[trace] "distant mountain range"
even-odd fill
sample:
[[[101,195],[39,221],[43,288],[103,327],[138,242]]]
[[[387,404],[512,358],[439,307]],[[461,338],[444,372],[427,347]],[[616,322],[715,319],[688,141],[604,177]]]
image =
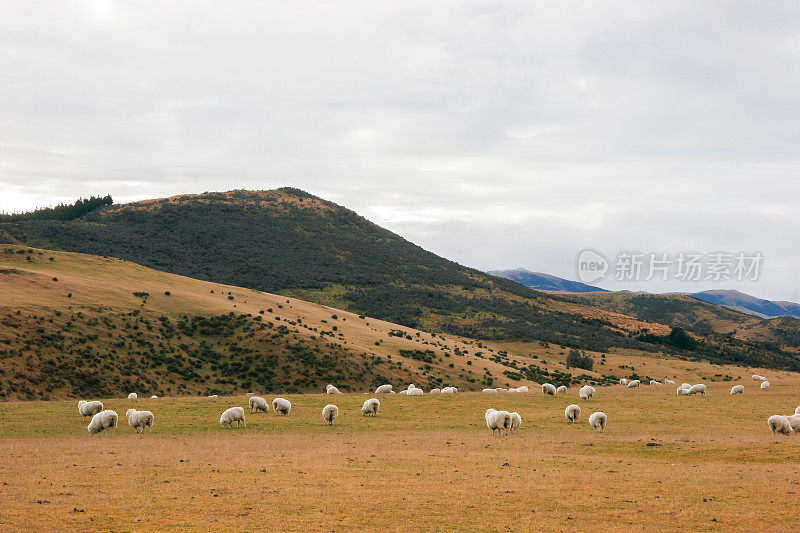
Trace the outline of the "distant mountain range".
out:
[[[490,275],[511,280],[536,290],[583,293],[588,292],[608,292],[607,290],[579,282],[568,280],[548,274],[537,272],[532,272],[523,268],[499,270],[486,272]]]
[[[755,297],[736,290],[728,289],[724,290],[710,290],[687,294],[703,301],[762,318],[770,318],[784,316],[800,317],[800,304],[787,301],[773,301]],[[499,270],[486,272],[491,275],[515,281],[535,290],[577,293],[604,292],[610,292],[605,289],[543,273],[530,271],[523,268]]]
[[[690,295],[706,302],[730,308],[742,312],[765,318],[783,316],[787,316],[800,317],[800,304],[786,301],[774,301],[762,299],[746,294],[736,290],[709,290],[691,294]]]

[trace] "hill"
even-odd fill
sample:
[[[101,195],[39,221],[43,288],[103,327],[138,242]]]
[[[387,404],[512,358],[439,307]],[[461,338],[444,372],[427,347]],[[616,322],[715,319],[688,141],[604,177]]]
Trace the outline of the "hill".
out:
[[[736,290],[710,290],[690,294],[694,297],[703,301],[726,307],[763,318],[786,316],[800,317],[800,304],[786,301],[772,301],[755,297]]]
[[[608,290],[578,282],[569,280],[548,274],[536,272],[532,272],[523,268],[499,270],[488,271],[487,274],[498,277],[514,281],[532,289],[544,291],[569,292],[581,293],[586,292],[608,292]]]
[[[674,320],[660,305],[656,314],[646,301],[620,308],[590,299],[607,293],[587,293],[585,300],[576,295],[549,294],[463,266],[433,254],[349,210],[296,189],[287,188],[268,191],[236,191],[190,195],[118,205],[103,205],[73,220],[21,219],[0,223],[0,241],[125,259],[152,268],[201,280],[272,293],[326,305],[407,328],[486,341],[537,342],[599,353],[617,349],[644,352],[664,352],[681,357],[800,369],[795,345],[785,346],[792,335],[777,336],[768,326],[751,339],[719,334],[716,327],[701,329],[691,317],[696,305],[712,306],[695,300],[672,300],[666,310],[687,317],[682,321]],[[670,327],[692,327],[695,343],[670,339]],[[739,316],[729,319],[738,324]]]
[[[573,308],[569,310],[548,295],[446,260],[338,205],[292,188],[265,191],[236,191],[185,196],[102,207],[76,220],[23,220],[0,224],[0,241],[125,259],[148,267],[198,279],[287,295],[371,316],[408,327],[481,339],[543,340],[577,348],[599,350],[614,346],[648,349],[599,315],[588,321]]]

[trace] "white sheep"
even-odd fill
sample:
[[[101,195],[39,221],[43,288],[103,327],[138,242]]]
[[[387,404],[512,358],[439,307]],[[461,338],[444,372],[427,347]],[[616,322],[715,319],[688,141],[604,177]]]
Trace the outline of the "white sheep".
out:
[[[542,390],[542,394],[546,396],[548,395],[553,396],[556,394],[556,390],[557,390],[555,386],[549,383],[546,383],[541,386]]]
[[[796,416],[798,414],[800,414],[800,406],[798,406],[795,411]]]
[[[603,412],[596,412],[589,416],[589,425],[597,431],[603,432],[606,426],[607,418],[606,414]]]
[[[691,388],[691,384],[687,383],[682,383],[680,387],[687,390]]]
[[[265,412],[265,413],[269,411],[269,404],[264,398],[256,396],[251,396],[248,400],[250,410],[252,414],[259,412]]]
[[[138,394],[134,392],[130,393],[129,393],[127,397],[129,399],[136,399],[138,398]]]
[[[372,398],[365,401],[363,405],[361,410],[362,416],[371,416],[375,417],[379,410],[380,406],[380,402],[377,398]]]
[[[158,396],[157,395],[153,395],[149,398],[154,399],[158,399]]]
[[[459,391],[456,387],[449,386],[441,389],[440,392],[443,394],[453,394]]]
[[[407,395],[408,391],[406,390],[402,390],[397,394],[402,395]]]
[[[689,395],[689,388],[679,387],[677,389],[677,395]]]
[[[333,425],[335,419],[338,415],[339,410],[337,406],[332,404],[328,404],[323,408],[322,413],[322,417],[326,422],[327,425]]]
[[[232,427],[233,422],[237,422],[237,429],[241,424],[246,428],[245,414],[243,407],[231,407],[223,412],[219,420],[220,426],[223,429]]]
[[[485,414],[486,423],[488,428],[492,430],[492,435],[496,429],[500,435],[506,434],[507,435],[510,430],[512,421],[511,420],[511,414],[507,411],[497,411],[493,409],[488,409]]]
[[[773,434],[777,434],[790,435],[792,432],[792,428],[791,424],[789,420],[786,416],[778,415],[774,415],[768,418],[768,425]]]
[[[496,389],[492,388],[485,388],[481,391],[484,393],[493,393],[497,392]]]
[[[760,388],[765,391],[769,389],[770,385],[769,381],[764,381],[763,383],[762,381]]]
[[[392,385],[388,384],[384,384],[377,387],[375,391],[375,394],[379,394],[390,393],[392,392]]]
[[[407,395],[410,396],[422,396],[423,394],[423,390],[418,388],[413,388],[415,389],[411,389],[407,390]]]
[[[495,387],[494,392],[507,392],[508,390],[509,389],[501,388],[496,388]]]
[[[743,385],[735,385],[730,391],[730,395],[732,395],[743,394],[744,390],[744,389]]]
[[[133,428],[136,433],[144,432],[145,428],[148,428],[149,432],[152,432],[154,417],[153,413],[149,411],[140,411],[133,409],[127,409],[126,416],[129,426]]]
[[[790,415],[786,416],[787,419],[790,423],[792,430],[796,433],[800,433],[800,415]]]
[[[768,379],[763,376],[756,374],[755,373],[752,377],[754,381],[765,381]]]
[[[562,385],[558,387],[556,392],[559,394],[564,393],[566,393],[568,390],[567,386],[563,385]]]
[[[217,394],[215,394],[207,396],[207,399],[215,399],[219,397]]]
[[[665,378],[664,381],[665,384],[675,385],[675,381]]]
[[[441,389],[437,388],[432,388],[429,392],[429,394],[439,394],[443,391]]]
[[[511,433],[515,433],[517,429],[521,426],[521,416],[516,412],[512,412],[511,415],[511,422],[510,431]]]
[[[88,401],[80,400],[78,403],[78,408],[80,415],[84,417],[84,421],[87,416],[92,416],[100,412],[104,409],[103,403],[99,401]]]
[[[627,384],[627,388],[635,388],[640,386],[640,380],[632,380]]]
[[[705,396],[706,392],[706,385],[704,384],[695,384],[697,385],[692,385],[688,390],[688,395],[695,395],[700,394],[701,396]]]
[[[280,414],[285,416],[289,415],[292,406],[290,402],[284,398],[278,397],[272,401],[273,410],[275,411],[276,415]]]
[[[326,387],[326,393],[329,394],[341,394],[341,393],[338,388],[330,384],[329,383]]]
[[[104,410],[94,414],[87,428],[90,435],[96,434],[108,429],[112,429],[112,435],[114,435],[118,424],[118,416],[116,412],[112,410]]]
[[[528,387],[523,385],[523,386],[518,387],[515,391],[525,393],[529,392],[529,388]]]
[[[579,405],[573,404],[566,408],[564,413],[567,420],[571,424],[578,420],[581,412],[581,409]]]
[[[593,397],[596,392],[595,388],[589,385],[584,385],[579,391],[579,396],[581,400],[587,401]]]
[[[627,379],[623,378],[619,380],[619,384],[625,386],[627,386]]]
[[[650,380],[649,384],[652,386],[653,385],[662,385],[662,383],[658,381],[654,380]]]

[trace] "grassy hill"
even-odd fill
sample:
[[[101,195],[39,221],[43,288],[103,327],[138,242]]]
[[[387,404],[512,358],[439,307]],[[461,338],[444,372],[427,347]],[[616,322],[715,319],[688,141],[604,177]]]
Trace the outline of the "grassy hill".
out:
[[[268,191],[235,191],[184,196],[119,205],[103,205],[72,220],[20,218],[0,223],[0,241],[125,259],[158,270],[207,281],[273,293],[326,305],[409,328],[485,341],[539,342],[587,351],[633,350],[643,352],[665,352],[683,357],[707,358],[713,361],[800,369],[795,330],[790,324],[778,328],[782,333],[753,317],[682,297],[659,300],[599,293],[581,296],[548,294],[462,266],[427,251],[340,206],[292,188]],[[688,329],[699,342],[692,348],[672,342],[668,337],[673,327]],[[738,334],[747,327],[759,331],[748,337]]]

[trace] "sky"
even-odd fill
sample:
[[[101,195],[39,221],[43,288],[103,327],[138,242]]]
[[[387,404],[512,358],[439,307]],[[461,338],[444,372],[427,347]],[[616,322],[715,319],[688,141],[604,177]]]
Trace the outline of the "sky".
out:
[[[607,288],[658,292],[734,288],[765,298],[800,301],[800,209],[800,4],[795,2],[677,1],[628,2],[442,1],[363,2],[33,1],[0,3],[0,211],[11,212],[72,201],[81,196],[112,194],[116,203],[187,193],[293,186],[338,203],[440,255],[481,270],[522,267],[578,280],[577,257],[583,249],[593,249],[611,261],[610,276],[596,283]],[[757,279],[615,280],[614,263],[621,253],[677,256],[683,252],[763,255]]]

